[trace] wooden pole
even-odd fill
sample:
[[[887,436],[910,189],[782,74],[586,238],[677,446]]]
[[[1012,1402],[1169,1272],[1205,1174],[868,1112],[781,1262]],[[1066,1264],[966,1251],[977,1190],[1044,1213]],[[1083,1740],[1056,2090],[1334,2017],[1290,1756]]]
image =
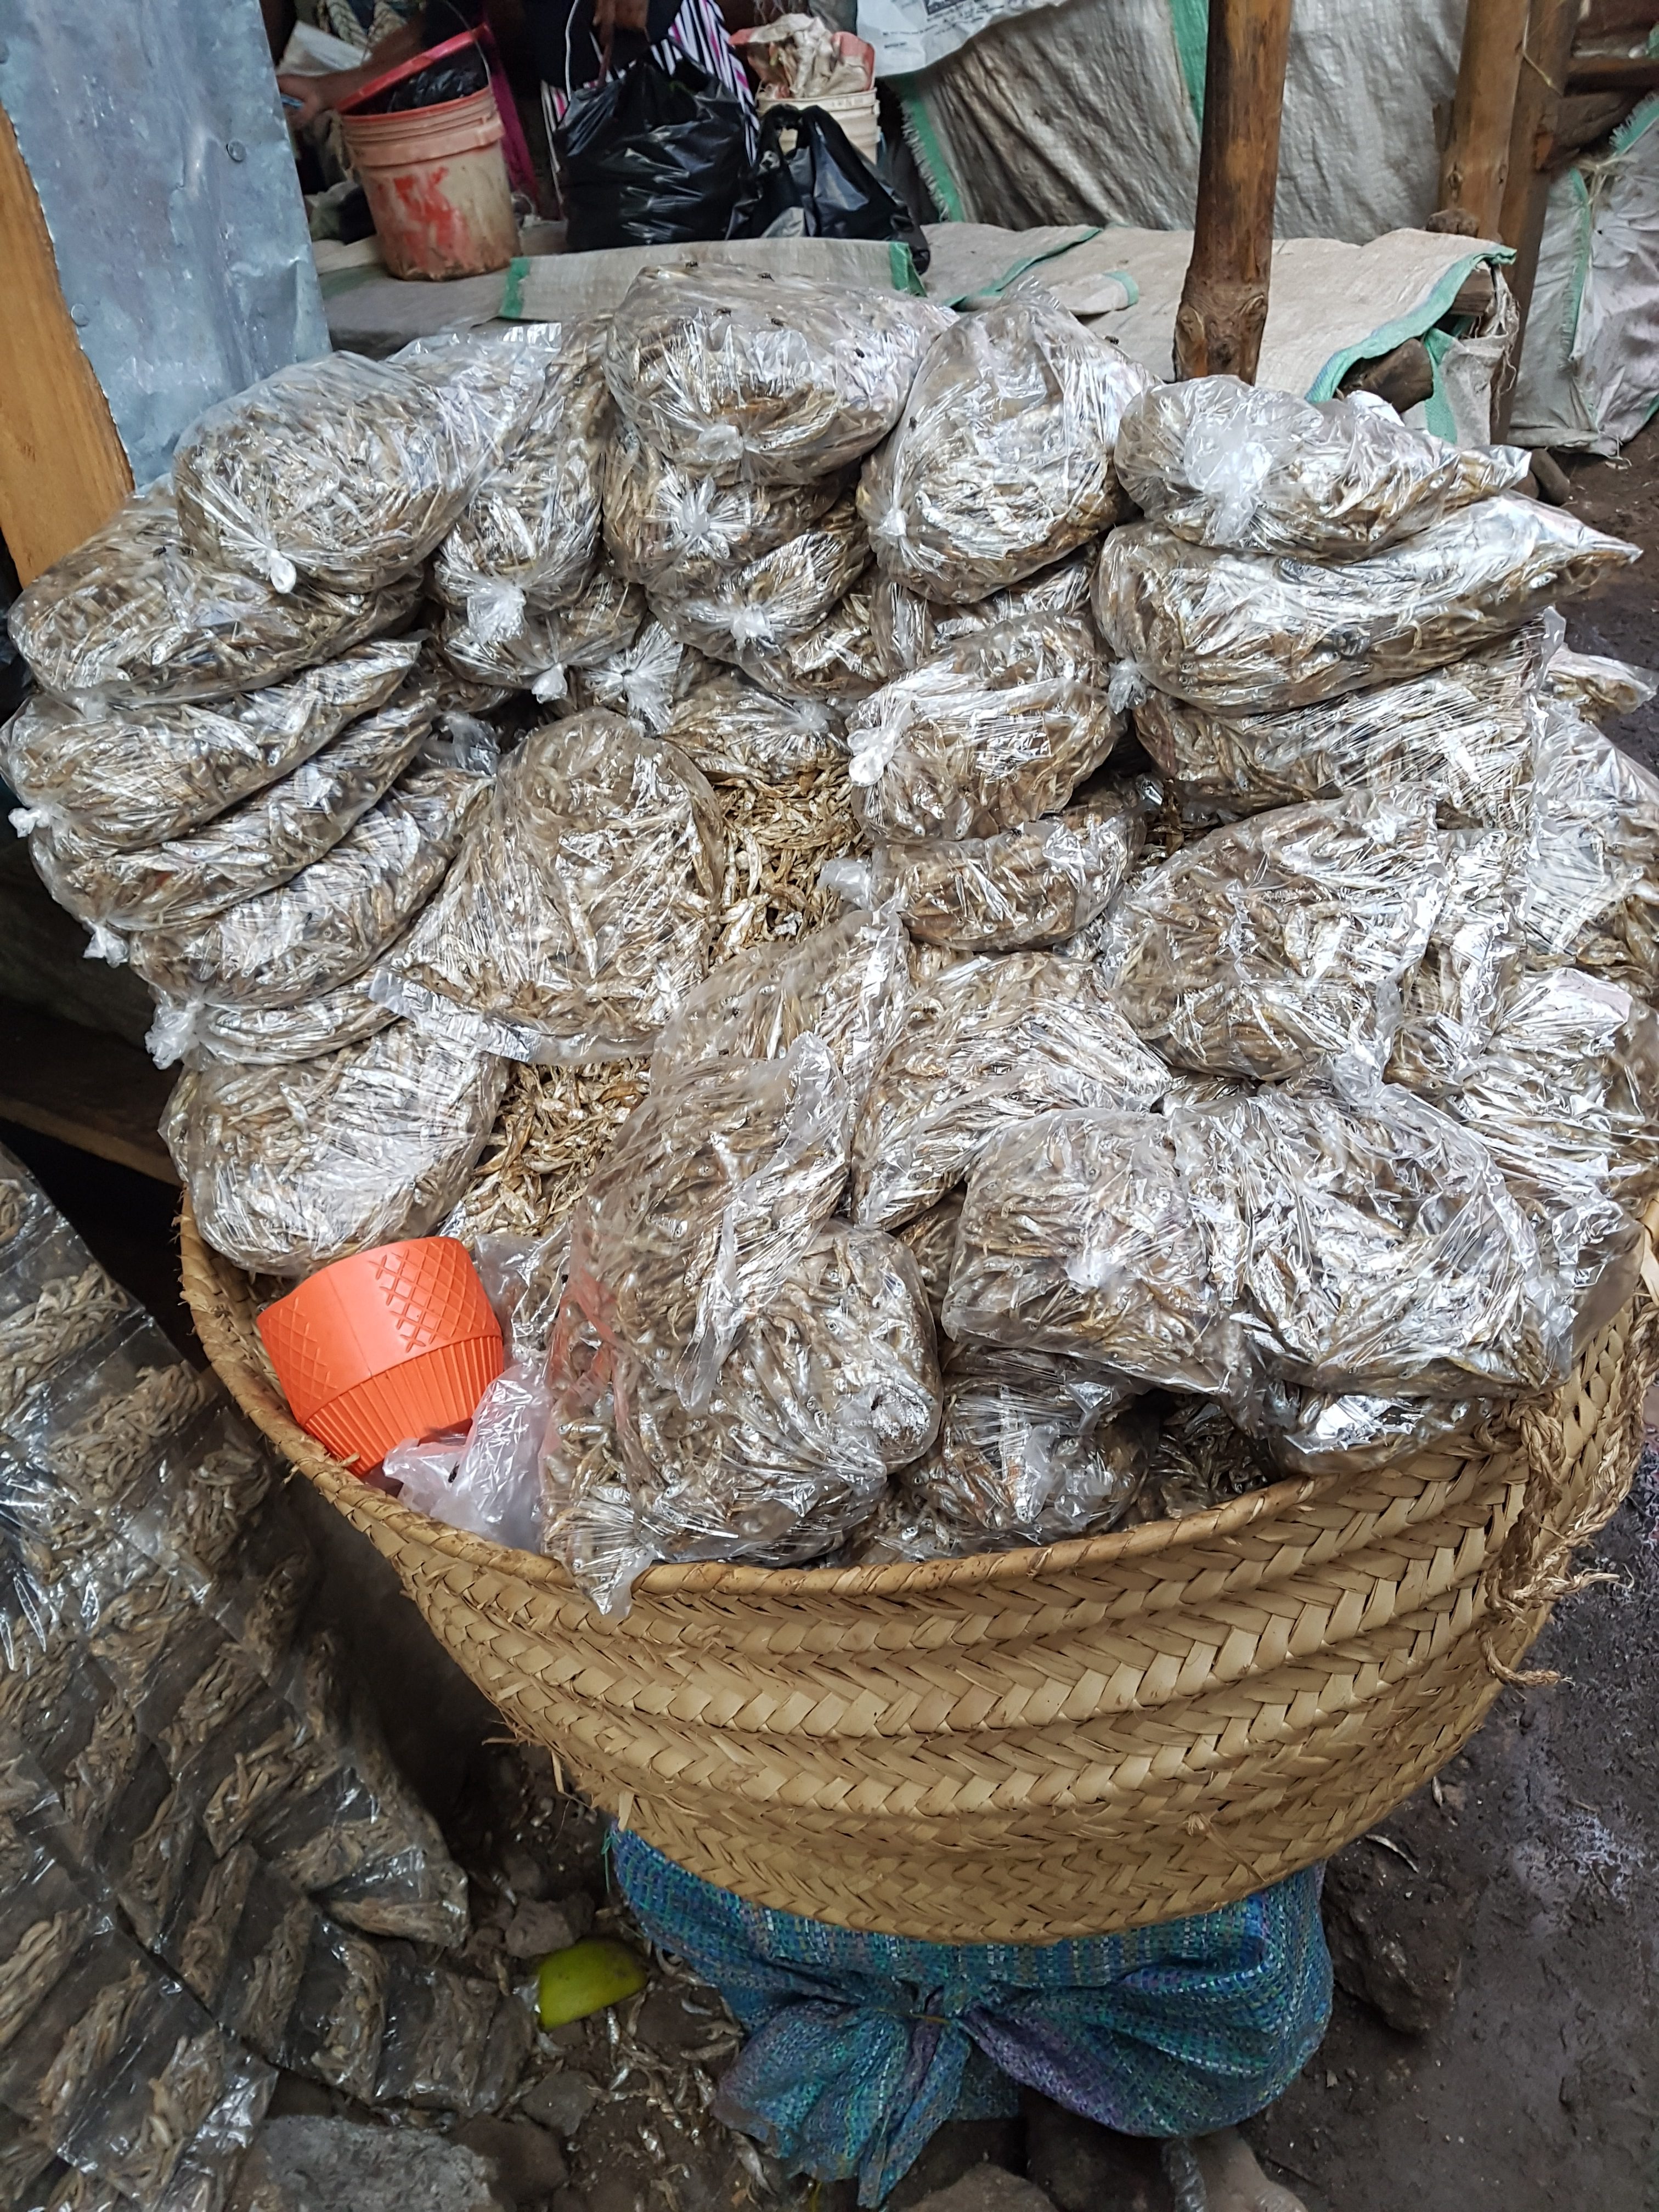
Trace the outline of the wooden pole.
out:
[[[1254,381],[1267,315],[1281,117],[1292,0],[1210,0],[1203,124],[1193,252],[1176,319],[1175,350],[1177,377],[1229,374]]]
[[[0,531],[23,583],[82,542],[113,514],[133,487],[131,470],[102,390],[82,349],[63,289],[42,210],[9,118],[0,110]]]
[[[1504,186],[1510,167],[1511,133],[1528,21],[1529,0],[1468,0],[1448,142],[1442,163],[1439,202],[1441,210],[1460,210],[1472,219],[1472,234],[1492,240],[1498,237]]]
[[[1504,273],[1519,307],[1520,325],[1510,359],[1518,362],[1536,273],[1547,209],[1548,181],[1542,167],[1552,149],[1556,121],[1564,98],[1573,44],[1580,18],[1580,0],[1531,0],[1527,40],[1513,116],[1507,177],[1501,206],[1499,235],[1516,255]],[[1506,433],[1514,386],[1512,378],[1498,397],[1497,434]]]

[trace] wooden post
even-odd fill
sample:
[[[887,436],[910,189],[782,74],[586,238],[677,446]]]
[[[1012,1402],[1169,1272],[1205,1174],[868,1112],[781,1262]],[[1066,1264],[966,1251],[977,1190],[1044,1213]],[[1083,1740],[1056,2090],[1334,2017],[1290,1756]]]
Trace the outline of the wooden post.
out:
[[[1557,115],[1565,94],[1574,39],[1579,22],[1580,0],[1531,0],[1526,49],[1514,112],[1507,178],[1500,214],[1500,238],[1516,250],[1516,259],[1504,272],[1519,306],[1523,330],[1535,277],[1545,219],[1548,182],[1541,169],[1551,151]]]
[[[43,211],[9,118],[0,110],[0,529],[22,582],[27,583],[108,520],[132,489],[131,471],[101,388],[79,341],[61,286]]]
[[[1439,199],[1441,211],[1457,210],[1472,218],[1472,234],[1492,240],[1498,237],[1504,186],[1510,159],[1510,141],[1528,19],[1529,0],[1468,0],[1448,142],[1442,163]]]
[[[1210,0],[1202,136],[1193,252],[1176,318],[1175,350],[1177,377],[1230,374],[1254,382],[1267,314],[1280,130],[1291,0]]]

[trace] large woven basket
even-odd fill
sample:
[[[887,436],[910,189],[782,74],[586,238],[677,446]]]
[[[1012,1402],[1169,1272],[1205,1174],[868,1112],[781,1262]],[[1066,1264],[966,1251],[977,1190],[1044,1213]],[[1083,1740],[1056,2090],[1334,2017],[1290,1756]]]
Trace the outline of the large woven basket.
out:
[[[1613,1511],[1629,1486],[1656,1331],[1645,1293],[1591,1345],[1566,1388],[1506,1431],[1365,1475],[1285,1482],[1202,1515],[1051,1547],[948,1562],[790,1572],[716,1565],[658,1566],[641,1577],[625,1620],[602,1623],[557,1564],[453,1531],[357,1481],[293,1424],[262,1355],[248,1280],[203,1243],[186,1205],[182,1226],[184,1285],[205,1350],[245,1413],[391,1561],[440,1642],[526,1739],[541,1742],[592,1800],[690,1869],[751,1899],[856,1928],[943,1941],[1042,1941],[1113,1931],[1218,1906],[1323,1856],[1364,1830],[1437,1769],[1470,1735],[1571,1579],[1571,1554]]]

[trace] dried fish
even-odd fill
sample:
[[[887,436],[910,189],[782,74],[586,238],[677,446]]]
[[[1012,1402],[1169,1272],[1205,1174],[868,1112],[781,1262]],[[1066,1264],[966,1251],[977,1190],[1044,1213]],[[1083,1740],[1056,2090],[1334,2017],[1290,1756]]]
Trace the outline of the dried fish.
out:
[[[1077,618],[1046,617],[1038,622],[1002,623],[961,640],[922,667],[892,680],[850,709],[847,720],[855,807],[866,831],[900,842],[985,836],[1022,825],[1064,805],[1079,783],[1105,760],[1122,731],[1122,720],[1107,704],[1100,649],[1088,627]]]
[[[1439,1101],[1460,1083],[1488,1046],[1501,998],[1521,969],[1524,951],[1518,916],[1522,840],[1508,830],[1456,830],[1449,835],[1443,903],[1422,958],[1401,983],[1401,1019],[1387,1065],[1388,1079]]]
[[[660,585],[651,594],[652,611],[675,637],[709,656],[737,661],[752,647],[774,653],[817,629],[860,579],[870,561],[868,541],[850,492],[810,529],[741,567],[726,568],[694,588],[679,583]]]
[[[240,1008],[216,1006],[204,1000],[182,1004],[161,998],[145,1041],[156,1066],[198,1069],[214,1061],[275,1066],[310,1060],[363,1041],[396,1019],[394,1010],[372,995],[371,976],[356,977],[294,1006]]]
[[[1515,447],[1461,447],[1406,424],[1389,403],[1367,393],[1312,403],[1276,388],[1252,386],[1232,376],[1210,376],[1152,386],[1126,410],[1119,431],[1119,472],[1129,494],[1149,519],[1194,544],[1247,552],[1336,562],[1377,552],[1475,501],[1516,489],[1529,471],[1530,455]]]
[[[1168,1072],[1127,1028],[1096,966],[1035,951],[960,962],[918,992],[877,1075],[854,1128],[851,1210],[860,1224],[892,1229],[932,1206],[966,1176],[981,1146],[1011,1124],[1071,1106],[1150,1109],[1168,1085]]]
[[[966,1189],[957,1186],[933,1206],[896,1229],[893,1233],[909,1253],[915,1266],[937,1328],[942,1325],[942,1310],[954,1255],[957,1233]]]
[[[948,605],[930,599],[886,574],[880,575],[870,592],[871,627],[884,674],[890,677],[919,667],[956,641],[1001,623],[1035,617],[1068,616],[1087,620],[1097,549],[1091,546],[1009,586],[963,605]]]
[[[1518,628],[1557,596],[1582,596],[1637,556],[1635,547],[1593,530],[1565,512],[1503,494],[1461,510],[1391,549],[1336,566],[1290,557],[1261,558],[1193,545],[1152,521],[1121,526],[1103,541],[1093,598],[1100,632],[1125,668],[1115,679],[1128,699],[1139,682],[1218,712],[1280,710],[1407,678],[1462,659]]]
[[[1279,810],[1214,831],[1188,846],[1125,898],[1115,915],[1115,1000],[1130,1025],[1170,1061],[1201,1073],[1275,1080],[1335,1058],[1381,1073],[1400,1019],[1399,985],[1423,957],[1443,900],[1447,845],[1434,826],[1433,797],[1422,793],[1389,802],[1345,799]]]
[[[878,689],[885,675],[872,633],[871,595],[860,586],[848,592],[817,627],[775,648],[750,644],[738,655],[739,667],[765,690],[781,699],[822,702],[842,710]]]
[[[387,1967],[385,1955],[376,1943],[318,1922],[300,1991],[286,2033],[283,2061],[361,2099],[373,2096],[385,2028]]]
[[[1060,307],[1006,299],[982,311],[957,318],[925,355],[896,430],[865,471],[859,496],[882,572],[934,601],[975,601],[1056,562],[1131,511],[1113,465],[1113,453],[1124,410],[1154,383],[1152,374],[1108,338]]]
[[[467,1240],[489,1231],[536,1235],[564,1221],[593,1171],[647,1087],[647,1065],[642,1060],[599,1064],[585,1068],[515,1066],[489,1146],[471,1185],[444,1227]]]
[[[1240,1430],[1223,1406],[1210,1399],[1180,1396],[1165,1400],[1146,1485],[1130,1515],[1131,1519],[1180,1518],[1215,1509],[1236,1497],[1271,1484],[1278,1472],[1258,1441]]]
[[[421,599],[421,579],[410,574],[365,594],[304,584],[287,594],[222,563],[201,561],[185,549],[171,492],[164,483],[127,502],[112,520],[35,580],[9,610],[10,634],[43,688],[89,710],[100,702],[116,709],[150,702],[222,699],[252,691],[336,657],[407,620]]]
[[[456,1049],[400,1020],[363,1042],[322,1058],[276,1071],[218,1063],[181,1078],[170,1102],[164,1132],[204,1236],[239,1266],[281,1275],[299,1273],[350,1252],[428,1231],[454,1203],[488,1139],[506,1080],[505,1063]]]
[[[949,312],[902,295],[827,286],[816,279],[664,268],[641,273],[616,311],[606,358],[606,377],[622,412],[641,439],[681,469],[723,482],[805,485],[856,461],[897,421],[927,343],[950,323]]]
[[[1276,1469],[1292,1475],[1355,1474],[1443,1446],[1489,1418],[1498,1409],[1493,1401],[1481,1398],[1393,1399],[1354,1393],[1335,1395],[1279,1385],[1269,1393],[1261,1441]],[[1165,1510],[1198,1510],[1170,1505]],[[1221,1503],[1220,1494],[1204,1502]]]
[[[604,665],[633,646],[647,614],[644,594],[604,562],[592,574],[574,603],[556,611],[541,611],[527,604],[518,622],[509,628],[498,617],[479,626],[463,611],[453,611],[445,616],[440,632],[442,651],[455,669],[480,681],[527,690],[544,703],[565,696],[572,671]]]
[[[605,540],[620,572],[649,591],[701,589],[726,572],[758,560],[816,525],[848,489],[845,477],[832,474],[802,484],[775,485],[742,480],[721,484],[702,471],[678,468],[624,422],[609,446],[604,467]]]
[[[482,477],[517,438],[541,394],[545,363],[537,349],[459,335],[414,345],[388,362],[343,352],[290,366],[209,409],[180,441],[173,465],[180,528],[194,551],[268,577],[278,591],[292,590],[297,574],[347,589],[374,590],[418,567],[459,519]]]
[[[715,920],[721,820],[711,789],[684,756],[616,718],[595,712],[549,726],[528,738],[505,764],[488,809],[472,830],[443,889],[386,969],[386,999],[434,1033],[517,1059],[583,1061],[633,1056],[647,1047],[703,974]]]
[[[118,1323],[136,1312],[134,1302],[82,1249],[64,1251],[64,1270],[28,1285],[17,1285],[14,1277],[0,1288],[0,1419],[9,1419],[27,1395],[58,1364],[88,1349]],[[3,1300],[14,1288],[23,1290],[27,1301],[3,1310]],[[78,1246],[78,1240],[64,1237],[64,1244]],[[29,1298],[26,1293],[38,1284],[38,1294]]]
[[[1550,653],[1542,675],[1542,688],[1547,699],[1569,708],[1596,724],[1634,713],[1655,696],[1659,680],[1653,672],[1613,658],[1574,652],[1558,642]]]
[[[684,700],[720,673],[716,663],[672,636],[655,618],[646,623],[632,642],[593,665],[570,670],[567,701],[573,713],[601,708],[641,723],[650,734],[663,735]]]
[[[1553,963],[1570,963],[1603,975],[1646,998],[1659,993],[1659,780],[1569,708],[1547,708],[1538,740],[1532,814],[1520,899],[1522,924],[1535,957]]]
[[[781,701],[741,676],[726,672],[692,690],[674,708],[663,732],[713,783],[779,782],[846,763],[848,753],[836,718],[828,708],[808,701]]]

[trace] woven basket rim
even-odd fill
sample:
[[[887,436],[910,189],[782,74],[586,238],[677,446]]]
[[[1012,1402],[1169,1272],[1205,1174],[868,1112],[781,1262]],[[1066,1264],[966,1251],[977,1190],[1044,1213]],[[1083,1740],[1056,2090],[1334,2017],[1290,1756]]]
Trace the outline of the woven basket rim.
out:
[[[1351,1479],[1339,1471],[1316,1476],[1291,1477],[1248,1492],[1214,1509],[1046,1546],[1029,1546],[948,1559],[888,1562],[867,1566],[775,1568],[718,1561],[653,1564],[632,1586],[638,1595],[910,1597],[938,1589],[1036,1580],[1086,1566],[1127,1562],[1233,1535],[1263,1520],[1277,1520],[1342,1489]],[[505,1547],[429,1516],[366,1483],[331,1455],[296,1423],[263,1370],[248,1361],[233,1319],[234,1302],[227,1275],[246,1285],[247,1276],[204,1239],[185,1192],[179,1216],[182,1289],[212,1367],[240,1408],[295,1467],[350,1498],[352,1510],[380,1517],[455,1565],[473,1568],[494,1565],[506,1553],[520,1580],[564,1594],[580,1587],[561,1562],[545,1554]],[[1466,1456],[1452,1438],[1438,1455]]]

